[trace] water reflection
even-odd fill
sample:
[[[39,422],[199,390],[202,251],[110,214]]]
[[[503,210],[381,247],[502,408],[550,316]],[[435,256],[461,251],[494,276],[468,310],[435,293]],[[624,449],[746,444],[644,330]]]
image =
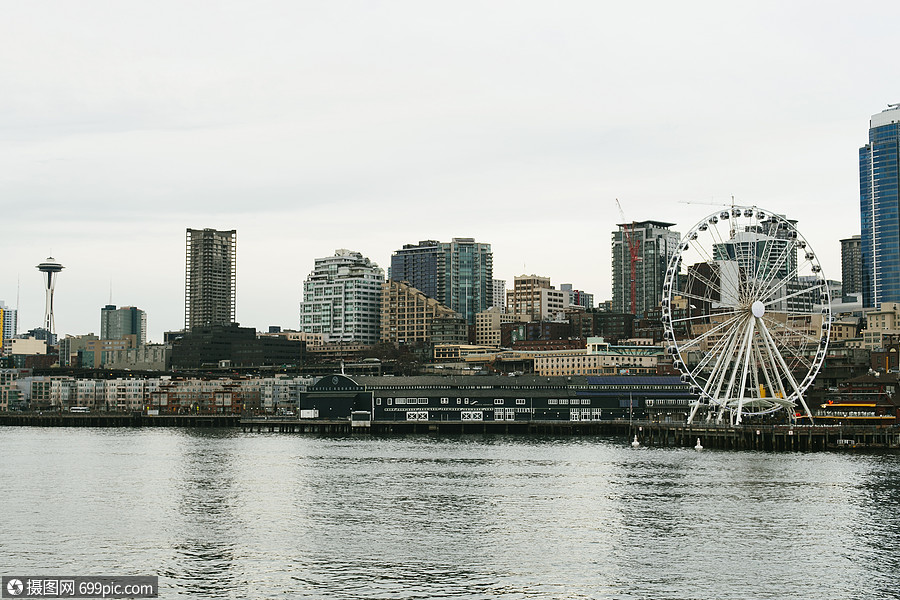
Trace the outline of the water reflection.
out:
[[[878,598],[892,596],[898,561],[893,550],[900,541],[900,458],[894,455],[778,454],[632,448],[616,440],[461,436],[457,437],[338,438],[200,430],[43,430],[11,428],[0,431],[0,474],[8,487],[0,498],[1,560],[13,572],[47,573],[57,570],[89,574],[160,574],[164,597],[201,598],[287,597],[306,598],[571,598]]]
[[[238,508],[240,493],[235,472],[240,458],[231,431],[207,431],[197,430],[174,438],[172,466],[176,483],[174,487],[175,507],[165,525],[171,541],[171,556],[165,558],[159,574],[167,580],[167,587],[184,593],[208,598],[231,597],[238,589],[241,578],[236,566],[239,541],[246,525]]]

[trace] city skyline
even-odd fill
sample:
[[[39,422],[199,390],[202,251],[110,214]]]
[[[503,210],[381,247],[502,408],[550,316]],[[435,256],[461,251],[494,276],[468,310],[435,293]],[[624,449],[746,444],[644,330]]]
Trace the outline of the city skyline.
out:
[[[36,264],[50,254],[67,267],[55,293],[56,330],[62,335],[98,332],[97,310],[109,303],[147,310],[150,341],[183,324],[184,227],[198,226],[242,232],[237,268],[236,321],[263,330],[269,325],[296,327],[303,282],[317,256],[353,247],[386,269],[393,251],[412,240],[470,237],[491,244],[497,279],[533,274],[576,284],[602,301],[613,297],[609,237],[621,220],[614,201],[619,197],[627,221],[662,220],[684,232],[722,204],[757,205],[797,220],[831,279],[841,279],[840,241],[860,233],[858,148],[866,143],[870,117],[900,99],[893,73],[893,31],[900,7],[872,1],[849,15],[814,3],[728,7],[710,2],[612,7],[577,2],[548,11],[545,4],[501,2],[473,13],[463,5],[444,7],[401,2],[358,10],[338,2],[319,7],[278,2],[255,8],[224,2],[209,28],[207,8],[162,2],[148,12],[87,2],[63,10],[42,1],[10,6],[0,50],[17,59],[0,64],[6,87],[0,106],[4,137],[0,151],[7,168],[0,187],[6,221],[0,245],[0,298],[18,311],[19,332],[39,326],[45,298]],[[864,43],[869,52],[865,62],[850,60]]]

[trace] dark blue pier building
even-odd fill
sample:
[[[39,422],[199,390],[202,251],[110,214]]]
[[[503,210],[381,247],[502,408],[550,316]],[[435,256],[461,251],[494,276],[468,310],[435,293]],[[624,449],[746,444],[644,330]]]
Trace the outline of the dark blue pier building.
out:
[[[581,422],[632,419],[683,423],[695,398],[678,376],[567,376],[553,377],[530,375],[515,376],[442,376],[386,377],[332,375],[323,378],[300,395],[300,418],[311,419],[344,420],[368,412],[373,422],[559,422]]]

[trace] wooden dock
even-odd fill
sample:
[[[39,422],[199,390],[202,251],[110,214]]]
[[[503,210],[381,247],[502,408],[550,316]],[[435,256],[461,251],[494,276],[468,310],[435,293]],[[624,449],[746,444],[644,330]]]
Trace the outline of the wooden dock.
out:
[[[633,433],[644,446],[658,446],[694,447],[699,439],[703,448],[775,451],[816,451],[838,449],[880,449],[900,448],[900,428],[895,426],[799,425],[749,425],[736,427],[725,425],[703,424],[698,425],[646,423],[638,423]]]
[[[492,421],[469,423],[441,421],[435,422],[372,422],[368,427],[355,427],[347,420],[305,420],[269,417],[241,419],[240,426],[246,432],[344,434],[466,434],[496,434],[564,436],[573,435],[600,435],[621,437],[631,440],[635,435],[642,446],[659,447],[695,447],[698,439],[704,448],[771,451],[810,451],[860,449],[900,449],[900,428],[895,426],[785,425],[750,425],[734,427],[729,425],[640,422],[630,422],[621,420],[577,422],[565,421]]]
[[[0,413],[0,426],[72,427],[122,427],[127,428],[144,427],[237,427],[240,422],[240,415],[225,415],[197,414],[149,416],[138,412],[132,413],[60,413],[54,412],[32,413],[10,413]]]
[[[244,417],[226,414],[160,415],[147,415],[140,413],[9,413],[0,413],[0,426],[75,427],[117,427],[132,428],[155,427],[240,428],[245,432],[255,432],[342,435],[440,434],[453,435],[486,434],[554,436],[608,436],[631,440],[636,436],[642,447],[694,447],[699,439],[703,448],[714,449],[774,451],[805,451],[879,449],[900,449],[900,426],[852,425],[744,425],[738,427],[705,423],[695,424],[619,420],[595,421],[496,421],[471,422],[445,421],[373,421],[362,424],[348,420],[300,419],[292,416]]]

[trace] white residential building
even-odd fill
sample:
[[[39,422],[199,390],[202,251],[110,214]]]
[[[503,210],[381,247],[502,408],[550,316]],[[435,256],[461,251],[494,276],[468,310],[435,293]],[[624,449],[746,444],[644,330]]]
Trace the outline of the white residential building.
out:
[[[326,343],[357,343],[372,345],[379,341],[381,296],[384,273],[380,267],[360,253],[344,249],[338,249],[333,256],[315,259],[314,269],[304,283],[304,299],[300,306],[300,332],[322,334]]]

